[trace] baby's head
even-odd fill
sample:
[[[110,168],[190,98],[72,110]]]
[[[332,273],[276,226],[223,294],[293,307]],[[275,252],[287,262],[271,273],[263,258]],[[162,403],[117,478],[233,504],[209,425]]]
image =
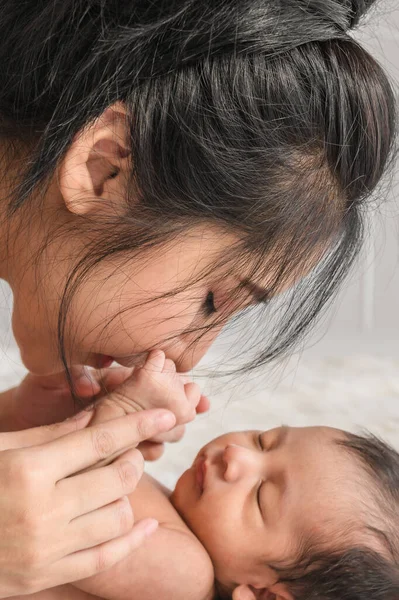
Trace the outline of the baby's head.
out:
[[[372,436],[358,436],[327,427],[292,428],[282,427],[266,431],[249,431],[230,433],[213,440],[200,451],[192,466],[180,477],[172,496],[172,503],[207,550],[214,564],[216,581],[221,595],[239,600],[263,599],[268,600],[316,599],[320,600],[399,599],[399,453]]]

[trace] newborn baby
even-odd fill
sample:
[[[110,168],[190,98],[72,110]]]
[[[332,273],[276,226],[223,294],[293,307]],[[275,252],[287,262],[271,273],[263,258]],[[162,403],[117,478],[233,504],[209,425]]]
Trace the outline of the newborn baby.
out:
[[[391,600],[399,598],[399,456],[396,451],[372,436],[358,436],[327,427],[293,428],[285,426],[266,431],[248,431],[229,433],[213,440],[200,450],[192,466],[183,473],[172,493],[146,474],[129,498],[136,519],[154,516],[159,522],[158,530],[137,550],[110,570],[82,581],[34,595],[39,600],[88,599],[93,595],[112,600],[207,600],[230,598],[236,600],[290,600],[294,599],[357,600]],[[121,410],[129,411],[167,403],[165,398],[184,393],[185,382],[177,382],[179,377],[161,355],[136,373],[135,399],[124,399],[119,405],[101,404],[93,411],[93,423],[120,415]]]

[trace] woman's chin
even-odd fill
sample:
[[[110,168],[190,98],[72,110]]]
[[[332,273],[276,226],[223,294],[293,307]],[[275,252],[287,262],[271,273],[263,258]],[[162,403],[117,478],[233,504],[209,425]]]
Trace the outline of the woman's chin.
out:
[[[38,353],[24,352],[23,349],[19,348],[21,360],[25,368],[32,374],[38,376],[50,376],[59,373],[65,369],[61,361],[61,360],[55,358],[54,353],[51,358],[46,357],[44,353]]]

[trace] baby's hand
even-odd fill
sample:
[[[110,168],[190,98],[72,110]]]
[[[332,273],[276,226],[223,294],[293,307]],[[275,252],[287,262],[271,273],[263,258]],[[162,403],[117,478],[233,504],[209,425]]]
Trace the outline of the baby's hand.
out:
[[[132,375],[117,391],[112,394],[112,400],[102,399],[95,407],[91,425],[117,418],[130,413],[152,408],[167,408],[176,415],[176,425],[182,425],[195,419],[196,413],[196,408],[201,398],[200,388],[186,376],[177,373],[174,362],[166,358],[164,352],[159,350],[154,350],[149,355],[143,367],[135,369]]]

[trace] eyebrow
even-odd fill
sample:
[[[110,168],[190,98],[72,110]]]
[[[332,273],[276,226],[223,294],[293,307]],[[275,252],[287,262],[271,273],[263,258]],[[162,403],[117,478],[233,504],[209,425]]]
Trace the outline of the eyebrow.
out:
[[[265,303],[270,299],[270,295],[268,290],[247,279],[241,281],[242,287],[248,289],[258,303]]]

